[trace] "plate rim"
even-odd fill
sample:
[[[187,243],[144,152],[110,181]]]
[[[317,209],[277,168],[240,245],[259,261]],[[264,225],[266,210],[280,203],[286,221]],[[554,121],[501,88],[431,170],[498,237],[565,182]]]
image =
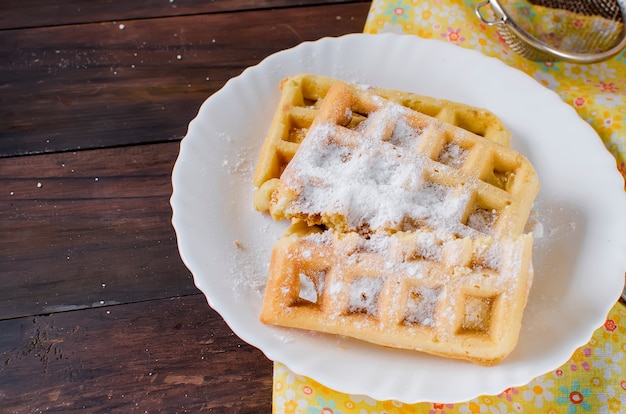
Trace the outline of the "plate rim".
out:
[[[203,293],[211,307],[215,309],[235,333],[245,341],[258,348],[271,360],[280,360],[275,354],[262,348],[252,340],[237,326],[232,326],[227,316],[223,314],[223,309],[217,309],[208,292],[201,288],[193,268],[195,266],[180,242],[186,236],[181,232],[183,228],[176,211],[178,207],[179,185],[174,181],[181,167],[179,162],[187,137],[195,120],[202,116],[208,102],[218,97],[251,72],[258,71],[271,64],[273,60],[279,60],[278,56],[297,52],[327,42],[340,42],[351,41],[343,39],[366,38],[372,37],[392,39],[396,41],[400,38],[405,39],[409,36],[417,43],[437,43],[437,47],[446,48],[450,51],[457,47],[458,53],[468,53],[479,59],[487,59],[506,71],[515,71],[516,76],[522,75],[543,88],[545,95],[558,100],[562,105],[566,105],[573,114],[596,135],[598,144],[603,146],[602,142],[590,125],[580,118],[573,108],[563,102],[556,92],[542,86],[526,73],[509,66],[497,59],[483,55],[476,51],[463,48],[438,40],[423,39],[415,36],[386,33],[373,35],[369,34],[358,33],[334,37],[325,37],[317,40],[304,42],[294,47],[277,52],[265,58],[256,65],[247,68],[239,75],[228,80],[222,88],[206,99],[200,108],[197,115],[190,123],[188,132],[181,142],[181,151],[174,165],[172,176],[172,182],[173,188],[170,203],[172,207],[172,224],[176,233],[180,257],[194,276],[194,282]],[[498,387],[501,391],[490,390],[440,402],[454,402],[465,401],[477,396],[486,394],[493,395],[498,393],[509,386],[518,386],[528,383],[532,378],[523,377],[514,383],[510,383],[505,387]],[[309,373],[303,372],[301,367],[291,365],[281,361],[291,370],[299,374],[308,376],[317,381],[323,383],[319,378],[313,378]],[[396,399],[411,403],[432,400],[420,398],[416,400],[372,395],[375,399]],[[588,336],[580,337],[578,348],[588,342],[594,331],[590,331]],[[606,305],[604,319],[614,304]],[[607,157],[613,158],[604,146],[604,152]],[[619,179],[617,170],[615,170],[615,182]],[[557,367],[568,361],[566,359],[553,368]],[[599,327],[604,321],[599,320],[597,326]],[[619,297],[619,292],[616,291],[615,300]]]

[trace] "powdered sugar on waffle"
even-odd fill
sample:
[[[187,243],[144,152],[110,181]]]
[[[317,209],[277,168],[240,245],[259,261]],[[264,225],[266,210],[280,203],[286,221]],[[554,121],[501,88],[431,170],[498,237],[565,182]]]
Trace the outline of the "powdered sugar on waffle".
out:
[[[409,125],[405,119],[406,109],[399,105],[388,102],[358,125],[355,131],[349,131],[331,124],[319,124],[310,129],[298,152],[283,175],[284,184],[298,193],[297,201],[286,209],[288,214],[337,215],[344,218],[349,230],[367,232],[382,229],[412,229],[406,225],[418,223],[464,235],[475,235],[475,231],[461,224],[461,218],[470,196],[469,191],[458,192],[443,186],[429,183],[424,174],[426,158],[414,149],[423,131]]]
[[[364,237],[355,233],[338,234],[330,229],[321,233],[313,233],[300,238],[302,244],[319,252],[319,247],[329,248],[335,253],[331,256],[343,264],[335,266],[335,272],[348,272],[352,269],[365,269],[365,273],[348,283],[340,278],[330,283],[329,292],[333,297],[343,292],[349,292],[349,312],[359,312],[376,315],[378,294],[386,283],[394,285],[388,278],[398,281],[413,280],[421,298],[427,301],[410,310],[412,317],[423,319],[422,323],[432,327],[437,323],[430,314],[436,302],[443,299],[447,289],[457,290],[461,287],[483,285],[489,276],[489,286],[497,289],[502,298],[507,297],[516,286],[514,279],[520,274],[522,262],[521,252],[523,241],[496,242],[492,239],[475,240],[470,247],[449,235],[426,231],[388,235],[377,233]],[[310,297],[317,297],[323,289],[323,282],[317,286],[318,293],[307,293],[313,290],[300,278],[301,297],[314,302]],[[447,323],[451,317],[440,319],[440,323]],[[454,297],[445,298],[451,305]],[[391,306],[396,307],[401,304],[394,302]],[[466,258],[467,253],[471,253],[471,259]],[[432,273],[437,274],[435,283]],[[341,310],[334,317],[343,314]],[[298,252],[303,258],[303,251]]]

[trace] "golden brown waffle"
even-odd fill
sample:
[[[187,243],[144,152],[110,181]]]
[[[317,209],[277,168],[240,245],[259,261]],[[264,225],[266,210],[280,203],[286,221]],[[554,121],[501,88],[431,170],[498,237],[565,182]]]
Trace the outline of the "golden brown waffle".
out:
[[[409,109],[364,90],[336,81],[329,90],[307,135],[294,157],[284,170],[270,202],[270,212],[275,219],[288,219],[305,222],[310,225],[323,225],[341,232],[358,232],[364,234],[380,231],[408,231],[421,228],[443,231],[461,237],[490,235],[497,239],[522,233],[539,187],[537,176],[530,162],[516,151],[455,126]],[[355,127],[351,127],[354,117],[366,118]]]
[[[271,195],[269,211],[276,220],[289,219],[294,223],[273,249],[261,316],[264,323],[344,335],[391,347],[419,350],[437,355],[468,360],[492,366],[510,353],[517,343],[522,317],[533,275],[531,262],[532,236],[522,233],[539,186],[535,170],[525,157],[509,148],[472,132],[390,101],[366,88],[335,81],[329,87],[293,157],[287,163]]]
[[[285,79],[280,83],[281,97],[270,128],[261,150],[254,177],[254,183],[257,188],[254,198],[255,208],[260,211],[267,211],[271,194],[277,184],[280,175],[294,155],[318,112],[319,107],[331,85],[338,80],[312,74],[300,74]],[[492,112],[459,103],[405,92],[374,87],[368,87],[370,92],[404,106],[467,130],[494,142],[507,146],[509,145],[510,133]],[[364,118],[354,117],[349,127],[354,127]]]
[[[509,354],[517,343],[524,307],[533,276],[531,262],[532,236],[526,235],[496,241],[492,238],[440,238],[440,234],[426,230],[388,235],[376,234],[367,239],[355,233],[340,234],[327,230],[322,233],[313,233],[310,228],[284,236],[274,247],[261,316],[263,323],[343,335],[390,347],[418,350],[436,355],[468,360],[485,365],[496,364]]]

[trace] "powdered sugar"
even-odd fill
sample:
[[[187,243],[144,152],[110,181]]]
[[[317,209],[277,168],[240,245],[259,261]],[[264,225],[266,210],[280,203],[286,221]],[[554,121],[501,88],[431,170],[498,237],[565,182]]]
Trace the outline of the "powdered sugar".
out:
[[[318,295],[317,290],[315,284],[311,278],[304,273],[300,273],[299,278],[300,284],[299,297],[305,300],[313,303],[317,302]]]
[[[468,218],[467,225],[472,228],[482,233],[489,234],[494,224],[498,217],[497,210],[481,209],[476,209]]]
[[[459,168],[463,163],[467,157],[469,153],[468,151],[457,145],[451,143],[447,143],[443,148],[438,158],[438,162],[448,165],[455,168]]]
[[[345,220],[349,230],[354,231],[388,229],[410,229],[423,222],[429,222],[431,228],[446,228],[453,232],[468,231],[461,228],[461,216],[469,199],[469,191],[458,191],[451,188],[431,183],[425,175],[427,162],[433,162],[415,150],[423,131],[408,124],[403,115],[406,109],[393,103],[389,103],[373,113],[353,131],[330,124],[321,124],[311,129],[295,157],[288,166],[283,178],[286,185],[298,193],[297,201],[287,208],[287,213],[294,214],[302,213],[312,215],[321,214],[342,216]]]
[[[405,325],[411,325],[416,324],[429,327],[434,327],[436,322],[435,312],[437,304],[440,302],[442,294],[442,288],[416,287],[409,292],[407,303],[406,313],[404,321]]]
[[[353,281],[350,286],[349,307],[348,311],[355,313],[363,313],[376,316],[378,312],[378,299],[383,285],[383,281],[381,278],[373,277],[362,277]]]

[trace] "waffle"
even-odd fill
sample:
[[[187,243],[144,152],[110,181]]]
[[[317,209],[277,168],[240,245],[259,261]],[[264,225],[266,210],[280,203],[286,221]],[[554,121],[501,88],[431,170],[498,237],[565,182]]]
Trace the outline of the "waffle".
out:
[[[309,225],[321,225],[342,232],[356,232],[361,233],[407,231],[423,228],[442,231],[461,237],[491,236],[497,239],[522,233],[540,185],[531,163],[516,151],[458,127],[404,107],[369,92],[336,81],[329,90],[307,135],[294,157],[283,172],[270,201],[269,210],[274,218],[305,222]],[[356,116],[367,118],[352,129],[350,124]]]
[[[497,364],[515,347],[532,278],[532,236],[523,231],[540,184],[529,160],[509,147],[452,124],[411,109],[382,97],[369,88],[333,81],[292,158],[287,163],[271,193],[268,209],[275,220],[292,220],[292,226],[273,249],[260,318],[263,323],[343,335],[386,346],[407,349],[489,365]]]
[[[285,79],[280,83],[281,97],[268,134],[262,146],[254,177],[255,190],[254,205],[258,211],[267,211],[271,195],[278,182],[278,178],[298,149],[318,110],[331,85],[338,80],[331,78],[308,74],[300,74]],[[510,133],[492,112],[459,103],[395,90],[369,87],[370,92],[409,108],[462,128],[505,146],[509,145]],[[356,116],[348,127],[355,127],[363,118]]]
[[[388,235],[375,234],[368,239],[356,233],[342,234],[329,230],[319,233],[301,227],[280,239],[273,250],[261,317],[264,323],[342,335],[389,347],[417,350],[445,357],[463,359],[484,365],[495,365],[508,355],[517,343],[524,307],[533,276],[531,261],[532,236],[526,235],[496,241],[492,238],[441,238],[438,233],[426,230]]]

